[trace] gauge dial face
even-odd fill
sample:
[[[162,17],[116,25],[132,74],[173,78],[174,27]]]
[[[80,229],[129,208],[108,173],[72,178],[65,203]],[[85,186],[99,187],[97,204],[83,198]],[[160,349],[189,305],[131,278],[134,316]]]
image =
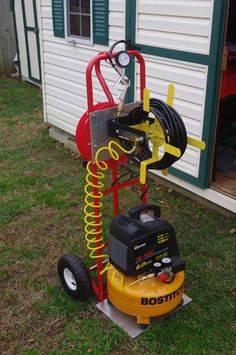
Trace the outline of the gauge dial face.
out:
[[[123,51],[123,52],[118,53],[116,60],[118,65],[122,67],[125,67],[129,65],[130,63],[130,56],[127,52]]]

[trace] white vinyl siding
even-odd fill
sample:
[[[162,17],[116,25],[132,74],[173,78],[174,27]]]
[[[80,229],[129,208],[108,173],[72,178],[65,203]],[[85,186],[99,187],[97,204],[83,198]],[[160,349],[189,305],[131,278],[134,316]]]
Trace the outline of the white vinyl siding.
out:
[[[136,43],[158,47],[166,48],[196,53],[209,54],[213,9],[214,0],[137,0],[136,31]]]
[[[166,58],[144,55],[146,63],[146,87],[150,89],[151,93],[151,96],[162,100],[166,102],[167,98],[168,86],[171,82],[175,85],[174,107],[181,116],[185,124],[189,136],[198,139],[202,138],[203,123],[205,103],[205,96],[207,77],[207,66],[173,60]],[[172,166],[179,170],[187,173],[195,177],[198,177],[200,157],[200,150],[191,147],[189,145],[183,157],[176,163]],[[136,69],[136,97],[139,98],[140,92],[140,87],[139,83],[140,79],[139,72],[139,67],[137,64]]]
[[[53,31],[51,0],[41,0],[42,32],[43,69],[44,83],[45,118],[47,122],[73,135],[75,134],[76,127],[79,120],[82,115],[87,109],[86,76],[86,68],[90,60],[98,53],[102,51],[107,51],[108,47],[98,45],[74,44],[70,43],[64,38],[54,37]],[[125,0],[111,0],[109,3],[109,46],[115,41],[125,38]],[[117,89],[114,88],[117,76],[113,69],[107,64],[101,66],[104,75],[112,92],[117,94]],[[95,102],[107,101],[99,83],[95,77],[93,77],[94,97]]]

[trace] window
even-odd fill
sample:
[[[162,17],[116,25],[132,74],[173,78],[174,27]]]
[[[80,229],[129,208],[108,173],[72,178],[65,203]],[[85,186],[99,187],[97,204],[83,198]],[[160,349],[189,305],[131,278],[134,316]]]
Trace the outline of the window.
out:
[[[73,37],[88,40],[90,40],[91,36],[91,1],[89,0],[67,0],[67,33],[69,37]]]
[[[109,44],[108,33],[109,25],[108,27],[109,0],[52,0],[52,15],[54,36],[61,38],[68,38],[70,42],[74,43],[78,42],[92,43],[106,46]]]

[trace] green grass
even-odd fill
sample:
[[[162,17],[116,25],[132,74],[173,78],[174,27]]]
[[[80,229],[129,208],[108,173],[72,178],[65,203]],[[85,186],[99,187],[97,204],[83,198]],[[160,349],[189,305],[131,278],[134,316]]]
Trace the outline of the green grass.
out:
[[[64,252],[73,252],[79,254],[87,263],[91,263],[85,246],[83,228],[83,190],[85,171],[79,158],[49,137],[47,126],[43,123],[41,94],[38,88],[22,82],[0,77],[0,271],[1,295],[0,350],[1,354],[87,354],[208,354],[232,354],[236,353],[235,342],[235,268],[234,259],[236,228],[235,219],[225,217],[190,200],[179,194],[151,181],[150,186],[149,201],[161,205],[162,214],[175,228],[181,253],[186,262],[186,292],[193,300],[185,309],[153,327],[134,340],[96,309],[95,305],[97,301],[95,295],[86,303],[76,302],[65,294],[58,280],[57,271],[57,261]],[[121,192],[121,208],[124,213],[131,207],[139,202],[140,192],[134,187],[129,189],[129,194],[125,191]],[[108,230],[112,214],[112,198],[104,199],[104,231]]]

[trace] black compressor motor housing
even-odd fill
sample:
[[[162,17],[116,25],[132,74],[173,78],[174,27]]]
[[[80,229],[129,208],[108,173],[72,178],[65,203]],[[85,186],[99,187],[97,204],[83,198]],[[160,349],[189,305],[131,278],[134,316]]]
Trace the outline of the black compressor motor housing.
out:
[[[174,228],[164,219],[160,218],[160,209],[157,205],[145,204],[130,209],[129,213],[129,217],[121,214],[114,217],[111,223],[108,241],[108,253],[111,264],[126,276],[133,276],[154,271],[154,263],[159,262],[166,257],[172,258],[172,269],[174,274],[185,269],[185,262],[180,258]]]

